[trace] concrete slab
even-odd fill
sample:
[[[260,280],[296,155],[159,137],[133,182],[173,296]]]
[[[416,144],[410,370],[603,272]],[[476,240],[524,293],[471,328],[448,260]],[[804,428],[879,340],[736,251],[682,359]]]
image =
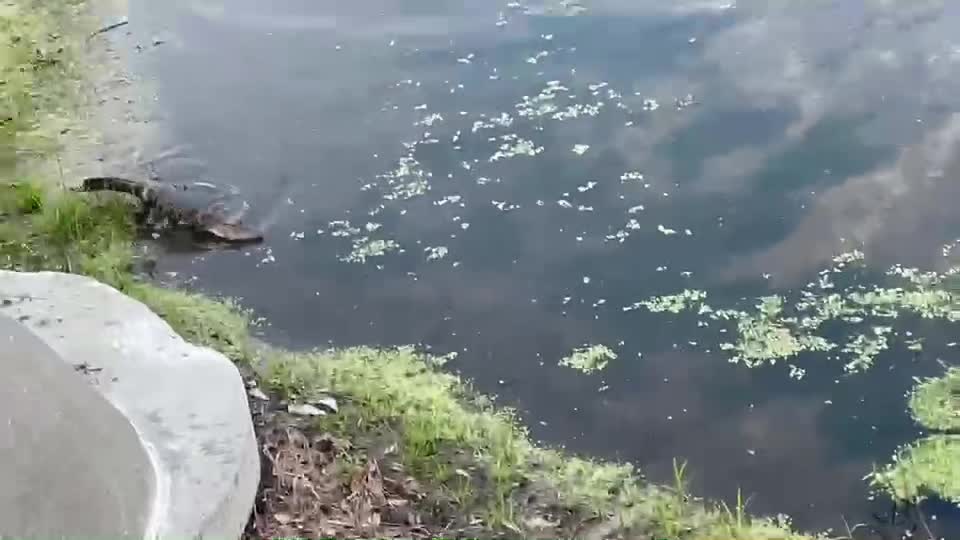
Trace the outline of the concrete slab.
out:
[[[88,538],[143,539],[155,494],[153,467],[130,422],[42,341],[18,322],[0,315],[0,535],[15,538]]]
[[[235,539],[241,534],[253,504],[259,476],[258,451],[243,383],[235,366],[222,354],[186,343],[159,317],[142,304],[105,285],[85,277],[58,273],[20,273],[0,271],[0,313],[19,320],[70,364],[82,364],[99,371],[91,372],[91,383],[133,425],[154,466],[156,494],[153,525],[146,535],[151,538],[176,539],[184,538]]]

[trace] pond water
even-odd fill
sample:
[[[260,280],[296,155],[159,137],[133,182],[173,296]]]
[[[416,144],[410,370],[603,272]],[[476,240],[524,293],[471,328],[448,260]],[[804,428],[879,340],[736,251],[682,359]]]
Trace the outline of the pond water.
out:
[[[920,321],[927,347],[890,346],[862,374],[847,374],[838,360],[809,350],[773,366],[748,369],[719,348],[723,330],[694,316],[630,309],[636,301],[686,290],[705,290],[715,308],[770,294],[795,294],[844,251],[862,250],[869,270],[882,271],[894,264],[944,270],[944,246],[960,235],[957,147],[960,142],[960,6],[943,1],[810,1],[616,0],[485,2],[442,0],[320,3],[308,0],[132,1],[130,30],[144,44],[135,65],[153,81],[171,144],[155,147],[157,174],[170,181],[197,180],[235,185],[268,229],[266,245],[243,250],[169,253],[162,269],[192,275],[202,289],[238,297],[270,321],[269,339],[292,347],[418,344],[458,356],[451,366],[521,411],[535,438],[587,454],[636,462],[652,480],[669,481],[674,456],[688,460],[694,490],[706,496],[732,501],[741,487],[755,513],[788,513],[801,528],[819,529],[869,521],[890,502],[871,495],[864,476],[920,433],[905,410],[913,377],[939,374],[950,360],[949,327]],[[605,344],[618,356],[603,370],[589,375],[558,365],[575,347]],[[947,505],[932,504],[933,526],[945,535],[957,521]]]

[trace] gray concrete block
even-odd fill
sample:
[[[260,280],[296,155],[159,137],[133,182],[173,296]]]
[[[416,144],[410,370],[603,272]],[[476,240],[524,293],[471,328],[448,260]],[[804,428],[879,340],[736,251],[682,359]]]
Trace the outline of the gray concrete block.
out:
[[[143,539],[155,495],[153,467],[132,425],[72,368],[30,331],[14,320],[0,315],[0,472],[0,535],[15,538],[88,538]]]
[[[70,364],[82,364],[99,371],[91,372],[90,383],[131,422],[154,466],[156,497],[147,537],[164,538],[236,539],[241,534],[253,503],[259,477],[258,451],[242,379],[231,361],[216,351],[188,344],[146,306],[101,283],[80,276],[56,273],[19,273],[0,271],[0,313],[18,319]]]

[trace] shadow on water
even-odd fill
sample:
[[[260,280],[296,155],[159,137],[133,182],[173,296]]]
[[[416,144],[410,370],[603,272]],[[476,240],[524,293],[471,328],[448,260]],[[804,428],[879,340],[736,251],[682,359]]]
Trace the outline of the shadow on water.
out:
[[[327,6],[306,2],[206,2],[134,2],[130,25],[136,35],[169,34],[167,42],[140,55],[138,69],[154,77],[170,131],[204,167],[157,163],[158,173],[175,182],[201,173],[205,180],[236,184],[256,211],[276,217],[264,246],[194,256],[189,250],[168,253],[162,268],[196,275],[200,288],[239,297],[271,322],[270,338],[289,346],[418,344],[461,354],[452,366],[523,412],[536,438],[589,454],[635,461],[653,480],[668,480],[674,456],[689,458],[695,487],[707,496],[732,500],[740,486],[758,513],[787,512],[805,529],[873,520],[889,501],[871,499],[863,476],[918,432],[905,412],[904,396],[915,376],[936,375],[950,352],[891,350],[865,375],[844,376],[840,363],[813,356],[796,359],[809,372],[802,381],[791,380],[780,366],[751,370],[728,363],[713,329],[698,329],[696,321],[622,309],[633,302],[687,288],[708,290],[712,299],[730,302],[804,285],[841,249],[876,250],[875,264],[935,264],[960,222],[950,201],[956,200],[959,78],[949,41],[960,23],[957,9],[930,10],[870,2],[820,2],[803,7],[753,2],[602,2],[578,17],[525,14],[516,4],[360,2]],[[599,375],[585,376],[556,365],[560,358],[584,343],[608,343],[620,357]],[[414,159],[430,190],[406,200],[384,176],[405,156]],[[404,250],[358,263],[340,262],[360,235],[394,240]],[[531,140],[533,156],[491,157],[519,139]],[[954,511],[939,506],[936,526],[946,532],[958,522]],[[337,237],[335,220],[349,220],[358,232]],[[280,196],[282,176],[291,178],[290,191]],[[537,101],[553,83],[554,97]]]

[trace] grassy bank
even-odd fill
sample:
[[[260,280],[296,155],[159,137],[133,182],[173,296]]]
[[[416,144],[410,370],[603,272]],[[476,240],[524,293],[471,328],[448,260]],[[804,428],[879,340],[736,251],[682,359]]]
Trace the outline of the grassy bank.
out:
[[[714,540],[813,538],[793,532],[785,519],[752,518],[742,500],[733,507],[701,501],[688,492],[682,464],[677,464],[673,486],[648,485],[630,466],[593,462],[534,445],[513,414],[472,391],[468,384],[442,370],[443,360],[408,349],[379,350],[364,348],[310,352],[294,352],[257,347],[251,338],[249,315],[233,303],[185,291],[166,289],[137,277],[133,204],[120,196],[78,194],[61,188],[61,179],[35,176],[32,161],[56,158],[58,133],[76,117],[68,90],[81,78],[76,61],[84,41],[63,36],[85,36],[90,27],[62,27],[57,21],[78,20],[60,13],[38,11],[40,3],[18,0],[0,12],[0,40],[12,47],[0,59],[3,130],[3,159],[0,182],[0,267],[25,271],[50,270],[79,273],[98,279],[147,304],[188,340],[217,349],[258,375],[263,386],[285,400],[307,400],[320,394],[334,394],[341,403],[339,413],[322,419],[313,428],[349,441],[356,463],[362,463],[371,448],[387,446],[429,495],[423,503],[457,515],[451,519],[482,527],[486,535],[565,536],[592,534],[614,537]]]

